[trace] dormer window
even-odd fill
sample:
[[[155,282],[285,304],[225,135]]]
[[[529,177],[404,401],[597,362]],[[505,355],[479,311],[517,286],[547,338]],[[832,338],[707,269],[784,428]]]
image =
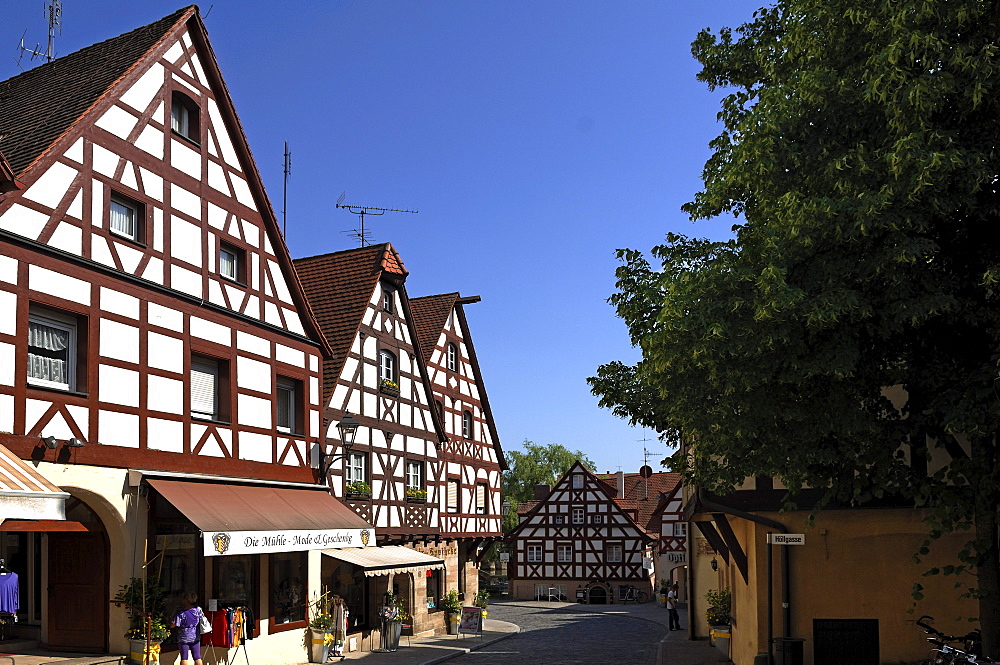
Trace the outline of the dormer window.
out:
[[[174,133],[196,143],[200,143],[199,128],[199,114],[198,105],[189,97],[183,93],[175,91],[172,95],[171,108],[171,128]]]

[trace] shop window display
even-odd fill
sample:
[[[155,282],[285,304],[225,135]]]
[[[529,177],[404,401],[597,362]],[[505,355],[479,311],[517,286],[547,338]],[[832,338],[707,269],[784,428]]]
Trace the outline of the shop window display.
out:
[[[306,596],[305,583],[307,576],[307,557],[305,552],[291,552],[270,554],[270,591],[271,615],[276,626],[306,621],[305,608]]]

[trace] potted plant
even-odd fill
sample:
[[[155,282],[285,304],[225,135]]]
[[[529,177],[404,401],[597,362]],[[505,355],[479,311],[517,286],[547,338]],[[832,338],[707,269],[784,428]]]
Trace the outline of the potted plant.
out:
[[[369,485],[363,481],[355,481],[348,483],[345,487],[345,495],[349,498],[369,498],[371,494],[371,489]]]
[[[112,601],[116,605],[125,607],[129,622],[129,627],[123,636],[130,641],[130,661],[135,665],[152,665],[159,662],[160,643],[169,636],[165,607],[166,606],[165,591],[159,582],[133,577],[128,583],[121,586]]]
[[[405,495],[407,502],[416,503],[423,503],[426,501],[427,491],[423,489],[415,487],[407,487],[405,491]]]
[[[706,611],[706,618],[710,627],[710,634],[716,647],[728,658],[731,635],[731,593],[728,587],[721,589],[708,591],[705,597],[709,605]]]
[[[482,609],[482,616],[484,620],[488,615],[488,613],[486,609],[489,603],[490,595],[486,589],[480,589],[477,593],[474,600],[474,605]]]
[[[307,641],[309,645],[309,662],[320,663],[325,663],[328,658],[334,630],[333,609],[333,602],[329,592],[324,592],[309,603],[309,619]]]
[[[457,590],[453,589],[444,594],[441,600],[441,607],[446,611],[446,620],[447,634],[452,635],[457,635],[460,618],[462,603]]]

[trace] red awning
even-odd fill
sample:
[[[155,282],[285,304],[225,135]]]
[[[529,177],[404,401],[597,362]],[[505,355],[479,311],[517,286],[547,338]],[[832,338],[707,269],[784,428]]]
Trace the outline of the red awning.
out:
[[[0,523],[0,532],[85,532],[90,530],[82,523],[73,521],[59,520],[6,520]]]

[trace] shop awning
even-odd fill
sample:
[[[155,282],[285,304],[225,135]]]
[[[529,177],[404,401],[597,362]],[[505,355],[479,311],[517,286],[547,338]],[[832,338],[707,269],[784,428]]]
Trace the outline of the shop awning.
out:
[[[0,519],[50,520],[65,520],[65,501],[70,497],[69,493],[63,492],[28,463],[20,459],[5,447],[0,446]]]
[[[345,547],[363,548],[375,542],[375,529],[319,485],[316,490],[223,483],[179,481],[147,478],[149,484],[202,531],[204,555],[210,556],[279,552]]]
[[[443,569],[445,565],[444,561],[418,551],[402,546],[383,546],[378,547],[359,549],[325,549],[321,552],[336,559],[362,568],[366,577],[371,577],[394,574],[409,571],[413,569]]]

